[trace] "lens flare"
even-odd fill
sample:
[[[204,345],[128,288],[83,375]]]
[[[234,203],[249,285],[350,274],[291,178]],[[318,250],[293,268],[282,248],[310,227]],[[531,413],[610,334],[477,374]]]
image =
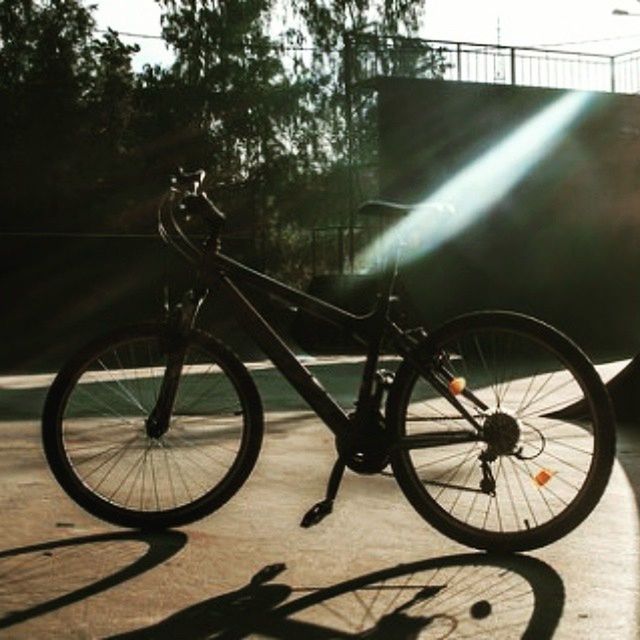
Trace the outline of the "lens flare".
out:
[[[485,153],[464,167],[440,187],[421,202],[403,219],[366,248],[357,258],[357,262],[370,270],[394,257],[401,240],[400,262],[409,262],[425,255],[468,228],[500,200],[561,142],[570,128],[576,125],[595,95],[584,92],[568,92],[530,118]]]

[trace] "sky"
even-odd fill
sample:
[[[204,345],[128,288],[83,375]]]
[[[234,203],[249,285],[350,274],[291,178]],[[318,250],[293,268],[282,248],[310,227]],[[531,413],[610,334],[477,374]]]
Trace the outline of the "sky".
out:
[[[421,33],[424,38],[490,44],[498,43],[511,46],[529,46],[615,55],[619,53],[640,49],[640,0],[425,0],[424,23]],[[92,0],[86,4],[98,4],[96,15],[99,28],[111,27],[118,31],[151,35],[160,35],[160,10],[154,0]],[[137,42],[142,49],[133,62],[138,70],[145,63],[165,65],[171,63],[171,54],[160,40],[149,38],[127,38],[127,42]],[[629,12],[626,16],[613,15],[614,8]]]

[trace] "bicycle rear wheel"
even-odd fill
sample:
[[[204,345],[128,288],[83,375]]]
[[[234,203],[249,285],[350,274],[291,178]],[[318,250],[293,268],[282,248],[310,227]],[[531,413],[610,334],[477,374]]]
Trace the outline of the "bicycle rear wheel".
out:
[[[506,312],[485,312],[460,317],[430,335],[416,353],[420,366],[414,366],[406,359],[399,370],[387,404],[388,423],[398,442],[392,456],[392,465],[400,487],[416,510],[442,533],[462,543],[480,549],[510,551],[533,549],[553,542],[575,528],[595,507],[605,488],[611,471],[615,447],[614,419],[606,389],[589,360],[568,338],[544,323],[522,315]],[[580,415],[566,409],[581,400]]]
[[[263,430],[263,412],[256,387],[242,363],[225,346],[206,334],[194,330],[188,335],[186,354],[168,430],[157,438],[149,435],[146,422],[157,400],[165,370],[169,342],[166,338],[166,327],[154,324],[141,324],[116,331],[87,345],[58,374],[47,396],[43,417],[43,441],[46,457],[57,480],[70,497],[93,515],[120,526],[149,529],[177,526],[199,519],[221,506],[240,488],[253,468],[261,445]]]

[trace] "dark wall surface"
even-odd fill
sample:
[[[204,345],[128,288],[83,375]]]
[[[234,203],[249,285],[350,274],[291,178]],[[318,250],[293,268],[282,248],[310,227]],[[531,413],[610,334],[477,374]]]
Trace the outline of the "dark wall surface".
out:
[[[433,327],[453,315],[474,309],[507,308],[528,312],[550,321],[577,339],[591,355],[635,355],[640,345],[640,97],[594,94],[590,109],[539,164],[493,206],[479,222],[403,270],[404,285],[427,326]],[[161,317],[164,285],[170,283],[175,296],[190,282],[189,270],[173,252],[165,250],[159,238],[3,237],[0,243],[0,296],[4,327],[0,358],[0,371],[53,371],[81,344],[97,334],[130,321]],[[434,190],[563,93],[559,91],[502,86],[395,79],[382,81],[379,86],[380,176],[381,196],[414,203]],[[217,333],[248,358],[260,357],[251,344],[239,333],[223,302],[214,297],[205,309],[204,326],[212,323]],[[345,305],[366,308],[354,303],[350,288],[340,285]],[[6,215],[2,224],[8,229],[22,229],[21,222]],[[273,316],[278,325],[286,329],[291,319]],[[244,251],[227,245],[230,254],[241,259]],[[341,304],[324,286],[323,294]]]
[[[445,318],[472,309],[497,307],[521,310],[550,321],[577,339],[592,355],[608,353],[634,354],[640,347],[640,97],[592,93],[586,110],[543,160],[486,211],[478,221],[434,251],[405,267],[406,284],[429,325],[437,324]],[[380,174],[381,193],[384,197],[410,203],[419,202],[566,92],[557,90],[436,81],[385,79],[379,83]],[[475,198],[472,191],[464,197]]]
[[[32,372],[55,371],[78,348],[95,337],[128,323],[163,319],[166,291],[172,302],[177,302],[185,291],[195,285],[195,270],[172,249],[164,245],[158,236],[120,236],[104,234],[104,237],[90,236],[4,237],[0,243],[0,296],[3,319],[3,339],[0,349],[0,372]],[[203,307],[201,315],[202,326],[210,327],[244,357],[255,358],[258,352],[237,330],[235,321],[229,316],[227,303],[213,292]],[[244,254],[230,240],[227,244],[230,252],[242,259]]]

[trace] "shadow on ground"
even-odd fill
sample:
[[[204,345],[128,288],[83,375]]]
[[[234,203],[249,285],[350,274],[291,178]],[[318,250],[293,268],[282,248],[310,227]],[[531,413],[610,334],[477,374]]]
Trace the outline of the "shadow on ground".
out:
[[[163,563],[180,551],[187,542],[186,534],[174,530],[158,534],[147,534],[127,532],[68,538],[0,551],[0,630],[78,602],[132,579]],[[86,583],[88,565],[92,582]],[[103,567],[109,567],[101,576],[99,570]]]
[[[394,640],[406,640],[422,637],[423,632],[431,637],[445,637],[455,631],[455,637],[489,637],[507,632],[511,637],[543,639],[552,637],[563,611],[565,595],[563,583],[556,571],[542,561],[526,556],[499,556],[471,553],[441,557],[399,565],[370,573],[327,587],[295,587],[272,581],[287,569],[284,564],[269,565],[261,570],[242,588],[195,604],[152,626],[111,637],[120,640],[168,640],[183,636],[187,629],[190,638],[234,638],[265,637],[284,640],[358,638]]]

